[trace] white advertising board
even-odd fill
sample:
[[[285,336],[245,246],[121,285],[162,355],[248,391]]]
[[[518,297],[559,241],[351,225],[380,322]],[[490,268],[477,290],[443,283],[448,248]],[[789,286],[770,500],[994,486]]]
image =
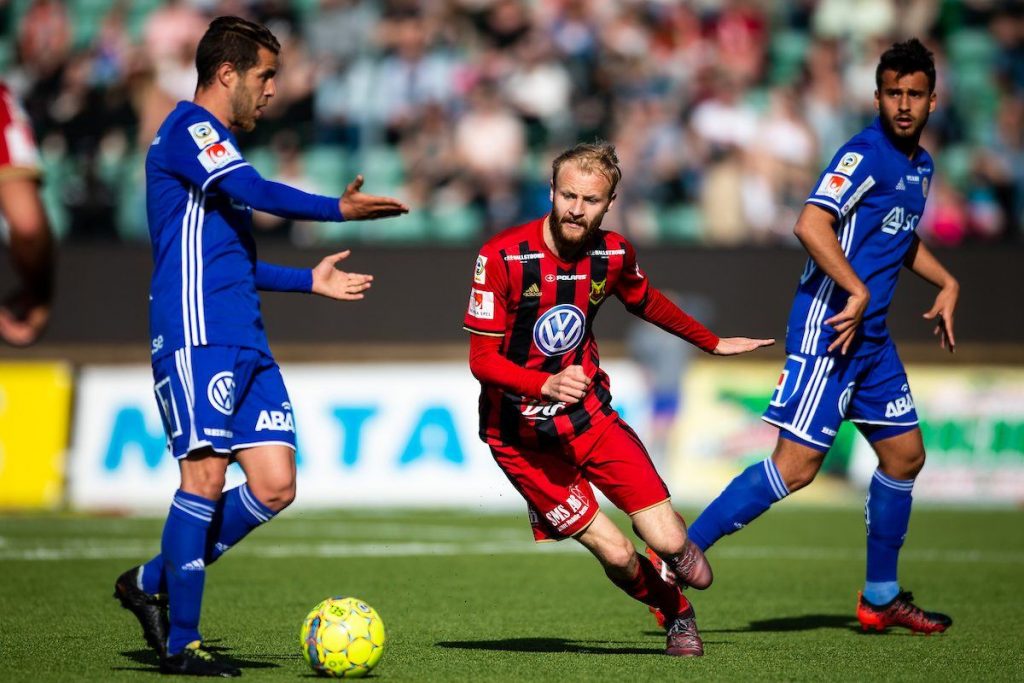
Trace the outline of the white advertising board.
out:
[[[479,385],[463,362],[373,364],[285,365],[282,370],[294,409],[298,441],[298,506],[459,506],[489,508],[524,504],[494,462],[487,447],[477,437]],[[69,501],[75,509],[165,509],[179,481],[176,463],[167,451],[164,432],[153,395],[151,370],[145,366],[88,366],[79,375],[69,471]],[[607,363],[616,407],[643,437],[649,419],[646,394],[639,372],[629,363]],[[229,470],[228,487],[241,482],[243,475],[235,464]]]

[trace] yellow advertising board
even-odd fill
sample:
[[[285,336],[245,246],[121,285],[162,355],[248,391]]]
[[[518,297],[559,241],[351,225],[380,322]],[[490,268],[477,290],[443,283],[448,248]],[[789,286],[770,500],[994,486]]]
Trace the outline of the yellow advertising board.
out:
[[[1024,504],[1024,367],[910,364],[907,371],[922,430],[928,460],[914,487],[915,499],[949,502]],[[779,430],[760,420],[778,380],[783,362],[702,360],[695,363],[685,377],[682,390],[683,409],[673,430],[667,476],[674,498],[699,504],[711,500],[744,468],[771,455]],[[867,442],[850,423],[843,423],[816,482],[794,495],[800,501],[820,503],[846,503],[861,499],[878,461]]]
[[[70,366],[60,363],[27,362],[0,362],[0,509],[53,509],[62,503],[65,457],[67,447],[72,385]]]

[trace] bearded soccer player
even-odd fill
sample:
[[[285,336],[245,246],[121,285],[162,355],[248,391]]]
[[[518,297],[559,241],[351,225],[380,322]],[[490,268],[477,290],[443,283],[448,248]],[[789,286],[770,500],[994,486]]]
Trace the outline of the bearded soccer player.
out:
[[[536,541],[575,539],[596,556],[610,580],[631,596],[667,615],[667,655],[698,656],[704,652],[692,607],[677,586],[664,582],[652,564],[598,507],[592,484],[630,516],[634,530],[674,572],[680,584],[705,589],[712,582],[712,572],[702,553],[687,537],[685,523],[671,509],[668,490],[637,436],[612,409],[609,379],[601,368],[592,328],[594,319],[609,295],[619,298],[628,310],[712,354],[732,355],[751,351],[774,341],[742,338],[720,339],[673,304],[652,285],[638,265],[632,245],[621,235],[600,228],[604,217],[613,202],[621,171],[612,145],[583,144],[563,153],[553,163],[551,190],[552,209],[549,215],[503,232],[484,245],[477,260],[465,327],[471,334],[470,368],[482,386],[480,401],[480,433],[502,470],[526,500]]]
[[[876,73],[878,119],[839,149],[807,201],[794,230],[810,256],[800,280],[789,320],[786,348],[788,358],[763,419],[779,428],[779,439],[771,457],[752,466],[735,478],[690,527],[690,536],[703,550],[754,520],[777,501],[812,482],[844,419],[853,422],[873,447],[879,462],[869,487],[865,509],[867,529],[866,581],[858,601],[857,616],[864,630],[898,626],[925,633],[942,632],[953,623],[947,615],[919,609],[897,579],[898,555],[908,529],[914,480],[924,465],[925,452],[906,373],[886,326],[886,315],[902,266],[940,289],[925,318],[933,321],[942,347],[954,350],[953,317],[960,286],[915,234],[933,174],[932,158],[918,142],[935,104],[935,69],[931,53],[916,39],[894,45],[881,56]]]
[[[6,85],[0,82],[0,213],[7,222],[9,229],[9,249],[14,268],[20,281],[17,287],[0,305],[0,338],[14,346],[25,346],[37,341],[48,321],[52,296],[54,269],[54,250],[52,234],[39,191],[40,180],[39,157],[29,119]]]
[[[347,251],[327,257],[311,270],[280,267],[257,260],[251,220],[254,209],[296,219],[326,221],[377,218],[404,213],[408,209],[396,200],[360,193],[361,176],[350,184],[341,198],[312,195],[264,179],[241,157],[232,130],[252,130],[275,91],[279,44],[267,28],[233,16],[214,19],[197,47],[198,88],[193,102],[181,102],[162,124],[149,150],[146,163],[148,217],[155,262],[150,295],[151,350],[156,397],[181,478],[163,532],[160,555],[124,573],[115,583],[115,597],[140,620],[145,638],[160,656],[163,673],[235,677],[241,672],[204,650],[198,627],[206,567],[262,523],[269,521],[292,501],[295,494],[295,433],[291,405],[278,367],[270,353],[260,313],[258,290],[309,292],[340,300],[361,299],[372,278],[335,268]],[[243,485],[222,493],[228,460],[238,461],[248,478]]]

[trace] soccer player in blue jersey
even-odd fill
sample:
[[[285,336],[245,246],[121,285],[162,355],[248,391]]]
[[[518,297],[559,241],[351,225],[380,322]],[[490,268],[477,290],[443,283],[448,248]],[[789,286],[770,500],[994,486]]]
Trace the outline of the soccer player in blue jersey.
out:
[[[193,102],[181,102],[161,125],[146,159],[147,206],[154,261],[150,298],[151,351],[156,395],[173,456],[179,460],[181,484],[172,501],[157,557],[124,573],[115,583],[115,597],[140,620],[146,640],[160,654],[163,673],[236,677],[241,672],[204,651],[198,627],[206,567],[252,531],[291,503],[295,493],[295,430],[291,405],[278,367],[270,353],[261,318],[257,290],[310,292],[341,300],[361,299],[372,278],[336,268],[347,251],[327,257],[311,270],[275,266],[258,260],[251,223],[253,209],[295,219],[329,221],[378,218],[405,213],[408,208],[396,200],[362,193],[360,175],[339,198],[312,195],[263,179],[241,156],[232,129],[252,130],[275,91],[279,44],[267,28],[236,17],[220,17],[210,24],[197,49],[198,88]],[[224,493],[225,470],[232,459],[240,464],[248,481]]]
[[[690,537],[703,549],[750,523],[776,502],[813,481],[843,419],[853,422],[872,445],[879,462],[869,488],[865,509],[867,529],[867,577],[858,603],[857,616],[864,630],[900,626],[923,633],[942,632],[953,623],[947,615],[920,610],[897,580],[897,559],[908,528],[914,480],[926,461],[921,432],[904,368],[884,322],[901,269],[905,267],[940,289],[925,318],[933,321],[942,346],[954,351],[953,316],[960,286],[914,233],[924,208],[933,172],[932,158],[918,143],[935,103],[935,69],[931,53],[916,38],[893,46],[882,55],[876,73],[878,119],[843,146],[823,172],[796,224],[795,233],[810,255],[798,286],[788,325],[786,363],[763,419],[779,427],[779,439],[771,457],[752,466],[736,477],[690,526]]]

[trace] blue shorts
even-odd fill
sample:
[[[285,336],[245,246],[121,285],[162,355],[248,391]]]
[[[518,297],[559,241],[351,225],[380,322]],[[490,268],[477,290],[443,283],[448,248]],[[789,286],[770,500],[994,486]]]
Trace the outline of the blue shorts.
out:
[[[850,420],[872,442],[912,430],[918,425],[918,419],[905,371],[894,344],[890,341],[877,351],[869,355],[859,357],[789,354],[763,420],[779,427],[781,436],[821,451],[827,451],[831,446],[843,420]]]
[[[273,358],[255,349],[225,346],[185,347],[154,361],[153,367],[156,398],[173,456],[179,459],[198,449],[207,448],[226,454],[249,447],[274,444],[295,448],[295,427],[290,401],[278,366]]]

